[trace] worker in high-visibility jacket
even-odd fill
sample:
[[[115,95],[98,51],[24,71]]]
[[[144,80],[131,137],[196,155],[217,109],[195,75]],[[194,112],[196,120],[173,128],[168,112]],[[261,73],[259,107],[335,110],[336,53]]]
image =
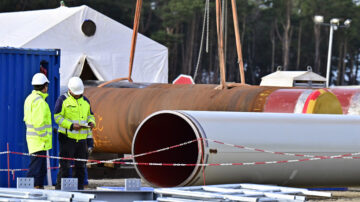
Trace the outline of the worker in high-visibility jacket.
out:
[[[93,147],[92,130],[95,126],[95,119],[91,109],[89,100],[83,95],[84,87],[82,80],[78,77],[72,77],[68,83],[68,92],[58,98],[55,105],[54,115],[55,121],[59,126],[58,131],[59,135],[60,153],[60,157],[82,159],[86,159]],[[78,189],[84,189],[84,184],[85,168],[86,162],[82,161],[75,161],[75,168],[73,173],[73,177],[78,178]],[[60,160],[60,168],[57,179],[56,189],[61,189],[61,178],[66,178],[70,177],[70,170],[71,160]]]
[[[32,80],[32,84],[34,89],[30,95],[26,99],[24,105],[24,119],[26,126],[26,138],[27,142],[28,150],[30,154],[41,155],[45,156],[47,151],[52,148],[52,127],[51,114],[48,103],[45,100],[48,95],[48,87],[49,81],[44,74],[38,73],[33,76]],[[44,180],[47,172],[46,162],[46,158],[34,156],[30,156],[30,162],[29,169],[26,176],[34,178],[34,184],[35,188],[43,188],[44,184]]]

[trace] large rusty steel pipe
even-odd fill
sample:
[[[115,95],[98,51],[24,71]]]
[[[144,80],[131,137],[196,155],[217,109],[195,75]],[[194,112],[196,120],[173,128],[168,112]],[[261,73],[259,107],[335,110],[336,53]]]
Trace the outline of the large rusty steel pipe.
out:
[[[359,173],[360,161],[356,159],[332,158],[334,159],[308,160],[311,157],[282,155],[268,152],[262,152],[262,150],[277,152],[318,156],[333,156],[359,152],[360,134],[360,116],[276,113],[222,112],[190,111],[174,111],[167,110],[154,113],[145,119],[139,126],[134,137],[131,154],[136,155],[169,147],[193,140],[198,140],[187,145],[147,155],[136,157],[133,162],[142,163],[190,164],[190,166],[154,166],[142,164],[135,165],[137,172],[143,179],[154,186],[165,187],[202,185],[205,180],[205,184],[249,183],[274,184],[288,186],[335,186],[360,185],[360,177]],[[220,164],[249,163],[252,162],[260,162],[254,165],[203,166],[205,164]],[[248,150],[233,146],[217,143],[208,139],[217,141],[261,150]],[[297,162],[283,162],[288,160],[301,160]],[[274,162],[270,164],[261,163],[269,161]]]
[[[255,112],[263,112],[265,108],[268,111],[294,113],[294,107],[301,104],[300,111],[304,108],[303,100],[298,98],[303,92],[316,92],[320,90],[296,89],[289,89],[276,92],[281,89],[272,87],[245,86],[222,90],[214,90],[215,85],[184,85],[156,84],[141,89],[133,88],[100,88],[88,87],[85,91],[85,96],[89,98],[96,118],[97,126],[93,131],[95,144],[95,151],[115,153],[130,153],[132,140],[136,129],[142,120],[152,113],[161,110],[188,110],[211,111],[232,111]],[[341,113],[341,107],[336,97],[325,90],[323,95],[313,99],[309,99],[312,109],[308,110],[304,113]],[[278,96],[289,96],[293,99],[273,99],[268,102],[268,96],[274,93]]]

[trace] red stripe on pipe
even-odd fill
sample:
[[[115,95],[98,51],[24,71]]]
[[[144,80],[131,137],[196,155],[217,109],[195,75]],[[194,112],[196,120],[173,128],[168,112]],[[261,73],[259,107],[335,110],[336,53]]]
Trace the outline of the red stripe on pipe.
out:
[[[311,102],[309,101],[315,100],[323,93],[320,91],[321,89],[314,91],[309,95],[304,105],[302,113],[307,113],[309,103]],[[329,92],[325,89],[322,89],[323,90],[327,92]]]
[[[286,113],[293,113],[297,103],[298,99],[301,95],[302,93],[306,91],[306,89],[278,89],[273,92],[267,97],[266,102],[264,108],[264,112]]]

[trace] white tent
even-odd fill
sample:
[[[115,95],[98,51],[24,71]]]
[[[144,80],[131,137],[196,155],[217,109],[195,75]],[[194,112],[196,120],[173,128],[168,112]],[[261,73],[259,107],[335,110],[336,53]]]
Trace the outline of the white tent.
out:
[[[68,79],[74,76],[80,76],[85,59],[95,75],[101,81],[128,76],[128,70],[131,46],[132,30],[87,6],[82,6],[78,7],[61,7],[53,9],[19,12],[0,13],[0,46],[7,46],[21,48],[36,48],[61,49],[61,61],[60,65],[61,85],[66,85]],[[152,82],[167,83],[168,79],[168,51],[166,47],[138,33],[132,76],[134,82]],[[86,36],[82,30],[82,26],[85,21],[92,22],[96,24],[96,30],[93,36]]]

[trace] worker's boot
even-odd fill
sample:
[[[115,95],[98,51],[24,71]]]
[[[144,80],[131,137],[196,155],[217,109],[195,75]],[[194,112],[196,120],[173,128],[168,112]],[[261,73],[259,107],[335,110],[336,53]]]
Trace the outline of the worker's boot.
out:
[[[44,189],[44,186],[36,186],[33,188],[38,189]]]
[[[59,183],[57,183],[55,187],[55,190],[61,190],[61,184]]]

